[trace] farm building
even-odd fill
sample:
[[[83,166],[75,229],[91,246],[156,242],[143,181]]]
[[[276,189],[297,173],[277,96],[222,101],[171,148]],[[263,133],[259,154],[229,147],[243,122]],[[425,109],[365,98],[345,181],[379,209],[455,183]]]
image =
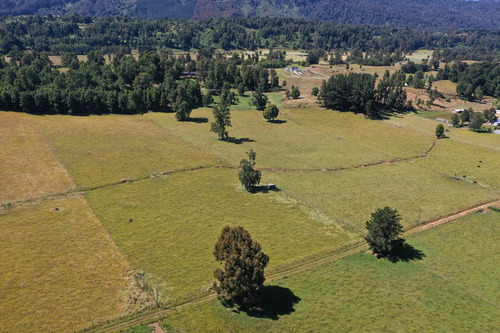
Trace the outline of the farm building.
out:
[[[453,110],[453,113],[460,113],[464,111],[464,109],[457,109]]]

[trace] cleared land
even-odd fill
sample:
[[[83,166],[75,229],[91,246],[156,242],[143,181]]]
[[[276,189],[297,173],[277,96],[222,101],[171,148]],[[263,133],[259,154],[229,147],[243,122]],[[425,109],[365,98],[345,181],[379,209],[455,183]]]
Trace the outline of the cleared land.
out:
[[[167,172],[178,169],[222,165],[220,160],[190,144],[149,121],[142,116],[122,116],[110,115],[106,116],[74,117],[70,116],[56,116],[34,117],[45,137],[80,188],[91,188],[116,183],[127,180],[148,177],[155,173]]]
[[[314,108],[302,108],[298,109],[282,109],[278,118],[282,123],[267,123],[259,111],[243,112],[236,111],[231,114],[233,127],[228,128],[229,135],[235,138],[232,142],[222,142],[209,130],[212,117],[210,108],[193,111],[193,117],[209,119],[207,123],[178,123],[172,114],[149,113],[145,116],[172,132],[200,147],[226,160],[233,165],[238,165],[239,161],[246,156],[245,152],[252,148],[257,152],[257,166],[263,168],[295,168],[310,169],[347,167],[421,155],[431,147],[434,141],[432,137],[400,128],[384,122],[374,122],[353,114],[335,112]]]
[[[312,207],[316,207],[330,216],[335,220],[344,221],[363,233],[365,223],[376,209],[387,205],[397,209],[403,217],[403,226],[409,227],[421,222],[437,218],[499,197],[499,193],[465,181],[457,181],[446,175],[442,175],[429,168],[423,168],[411,162],[403,162],[389,165],[380,165],[350,170],[327,172],[277,172],[268,174],[269,179],[288,194]]]
[[[460,327],[461,331],[473,332],[496,331],[500,314],[498,308],[499,294],[495,282],[500,270],[495,261],[497,250],[492,244],[498,243],[500,213],[491,211],[487,214],[471,216],[408,238],[409,243],[424,256],[422,260],[394,263],[377,259],[369,254],[359,254],[321,268],[279,281],[269,289],[269,304],[276,311],[267,313],[268,318],[259,318],[226,310],[217,301],[176,312],[162,320],[162,326],[173,331],[185,332],[200,331],[206,332],[229,331],[247,332],[260,331],[291,331],[295,332],[310,331],[318,327],[325,331],[452,331]]]
[[[80,194],[69,198],[28,205],[7,210],[0,211],[0,225],[3,231],[0,235],[0,299],[0,322],[1,330],[6,332],[65,331],[74,331],[138,310],[148,303],[147,297],[137,287],[132,277],[133,270]]]
[[[0,112],[0,204],[12,201],[34,198],[65,191],[75,186],[63,167],[39,133],[35,123],[27,114],[8,112]]]
[[[240,190],[235,170],[214,169],[184,172],[170,175],[166,178],[116,186],[89,192],[85,195],[112,236],[137,270],[149,272],[160,285],[160,296],[166,303],[204,292],[212,286],[213,271],[217,266],[212,254],[213,247],[222,228],[227,225],[235,226],[242,225],[261,243],[271,257],[270,270],[301,260],[309,256],[344,246],[360,239],[353,231],[315,211],[289,199],[278,192],[250,194]]]

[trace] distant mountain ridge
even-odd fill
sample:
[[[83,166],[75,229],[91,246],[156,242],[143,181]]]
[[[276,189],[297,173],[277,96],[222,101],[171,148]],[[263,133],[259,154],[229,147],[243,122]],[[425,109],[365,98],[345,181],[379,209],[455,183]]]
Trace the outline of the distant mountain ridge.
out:
[[[303,18],[351,24],[365,24],[428,29],[429,28],[443,29],[450,28],[500,28],[500,0],[467,1],[463,0],[2,0],[0,4],[0,15],[51,14],[69,14],[73,13],[96,16],[131,16],[158,19],[166,17],[173,18],[198,19],[220,17],[235,17],[258,16]]]

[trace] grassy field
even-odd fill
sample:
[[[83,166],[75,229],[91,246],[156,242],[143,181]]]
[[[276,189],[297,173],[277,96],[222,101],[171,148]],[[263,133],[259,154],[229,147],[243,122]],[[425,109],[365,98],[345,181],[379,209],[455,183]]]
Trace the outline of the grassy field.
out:
[[[420,160],[416,163],[426,168],[430,168],[444,174],[470,182],[474,182],[500,192],[500,174],[499,170],[500,162],[500,154],[498,150],[497,151],[462,142],[458,142],[452,139],[441,139],[427,159]],[[451,131],[449,135],[454,139],[454,134],[461,130]]]
[[[465,181],[456,181],[452,177],[440,174],[428,167],[420,167],[414,162],[405,162],[389,165],[381,165],[351,170],[328,172],[274,172],[267,175],[270,180],[291,196],[323,211],[333,218],[344,221],[363,231],[365,223],[376,209],[387,205],[397,209],[403,217],[403,226],[409,227],[418,223],[420,214],[420,222],[426,221],[500,197],[499,193]]]
[[[12,209],[0,211],[0,223],[2,230],[0,237],[0,299],[0,330],[6,332],[25,331],[30,332],[41,331],[50,332],[73,331],[138,310],[149,301],[136,286],[132,276],[133,272],[131,267],[93,213],[86,202],[79,194],[69,198],[28,205]],[[138,301],[134,305],[134,297]]]
[[[456,91],[457,83],[452,82],[449,80],[440,80],[442,81],[437,81],[433,82],[433,88],[437,88],[438,91],[444,94],[452,95],[456,95],[457,93]]]
[[[25,114],[9,112],[0,112],[0,204],[12,201],[40,197],[69,190],[74,186],[66,171],[38,131],[37,126],[29,116]]]
[[[151,273],[160,286],[162,299],[166,302],[182,298],[205,291],[211,286],[216,265],[212,252],[219,233],[225,225],[243,225],[272,258],[269,266],[271,270],[315,254],[333,249],[359,240],[359,236],[347,228],[317,212],[287,198],[278,192],[248,194],[240,189],[236,170],[215,169],[211,170],[199,170],[169,175],[163,179],[121,185],[89,192],[86,197],[109,232],[137,270]]]
[[[279,117],[280,123],[270,123],[265,121],[260,112],[232,112],[231,118],[233,126],[229,128],[229,135],[235,138],[234,142],[224,142],[217,139],[214,133],[210,132],[211,110],[203,109],[193,111],[193,117],[210,119],[207,123],[178,123],[172,114],[148,113],[146,116],[166,129],[201,148],[223,158],[233,165],[237,165],[248,149],[254,149],[257,153],[257,166],[265,168],[302,168],[309,169],[346,167],[420,155],[424,153],[432,144],[434,140],[432,137],[400,128],[389,123],[377,122],[377,126],[371,121],[349,113],[342,113],[313,108],[282,109]],[[434,134],[434,127],[430,133]]]
[[[308,332],[317,330],[341,332],[358,331],[368,332],[395,331],[443,332],[448,331],[481,332],[497,331],[500,313],[498,306],[499,297],[497,279],[500,270],[496,262],[497,249],[500,213],[490,212],[488,214],[472,216],[408,238],[409,243],[424,255],[422,260],[393,263],[362,253],[323,267],[282,280],[268,288],[268,304],[274,311],[263,312],[268,317],[260,318],[226,310],[217,301],[175,312],[163,319],[161,324],[170,331],[183,332],[246,332],[265,331]]]
[[[157,173],[186,168],[195,168],[201,166],[208,166],[221,165],[221,161],[213,156],[149,121],[142,116],[92,116],[86,117],[56,116],[34,117],[42,132],[79,187],[87,188],[96,187],[129,179],[143,178]]]

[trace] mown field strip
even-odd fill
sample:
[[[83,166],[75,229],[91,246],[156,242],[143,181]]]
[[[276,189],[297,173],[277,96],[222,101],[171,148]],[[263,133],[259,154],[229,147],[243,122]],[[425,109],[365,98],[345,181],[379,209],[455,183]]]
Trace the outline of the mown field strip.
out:
[[[216,298],[216,294],[212,293],[190,301],[174,305],[166,309],[158,309],[149,311],[131,318],[131,319],[86,330],[84,332],[106,333],[109,332],[118,332],[124,329],[158,320],[171,312],[208,302]],[[333,254],[328,255],[308,262],[300,265],[275,272],[266,276],[266,282],[273,282],[290,276],[299,274],[342,259],[357,253],[367,250],[368,247],[366,243],[357,244]],[[450,215],[410,229],[403,234],[406,236],[416,234],[424,231],[453,221],[473,213],[480,209],[484,209],[493,205],[500,205],[500,200],[497,199],[451,214]]]

